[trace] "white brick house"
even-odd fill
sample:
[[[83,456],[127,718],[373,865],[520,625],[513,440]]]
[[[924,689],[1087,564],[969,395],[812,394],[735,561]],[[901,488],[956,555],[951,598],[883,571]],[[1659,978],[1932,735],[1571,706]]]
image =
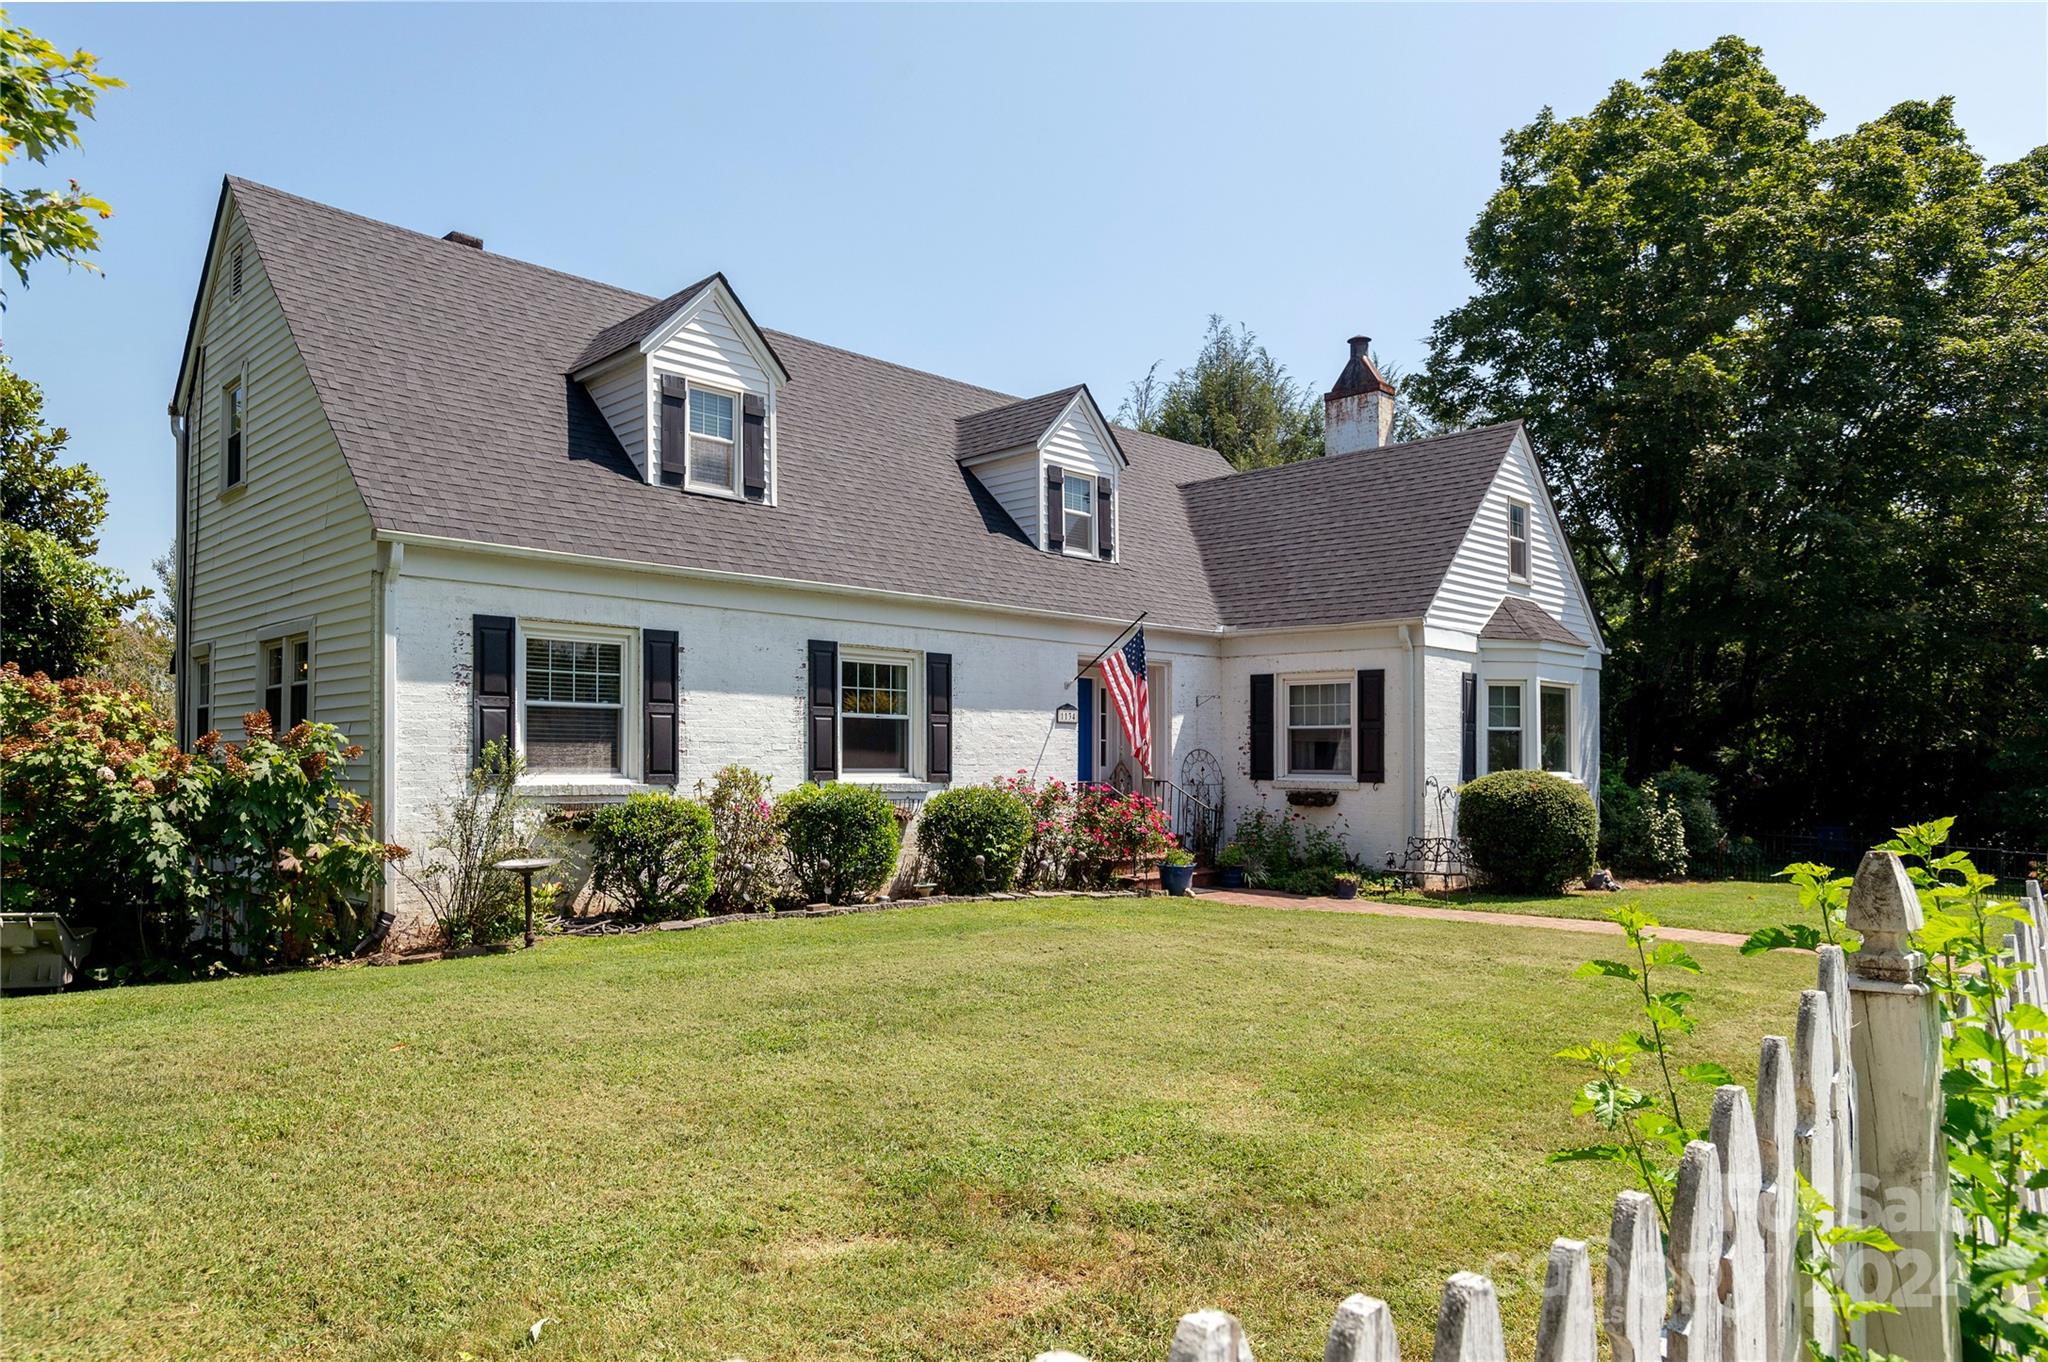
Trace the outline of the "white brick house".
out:
[[[180,725],[186,740],[254,709],[334,723],[367,750],[352,771],[390,841],[418,842],[488,736],[519,745],[539,797],[599,801],[648,787],[689,789],[730,761],[768,771],[782,788],[813,777],[873,781],[901,800],[1026,769],[1042,778],[1135,779],[1123,738],[1083,665],[1142,613],[1152,669],[1155,768],[1164,795],[1202,780],[1228,822],[1247,807],[1302,805],[1376,865],[1428,830],[1431,790],[1504,765],[1544,766],[1597,786],[1600,635],[1520,423],[1389,445],[1392,395],[1357,341],[1329,397],[1325,458],[1237,474],[1214,452],[1111,426],[1084,384],[1024,401],[759,327],[720,274],[660,301],[485,252],[472,238],[423,236],[233,178],[225,182],[171,407],[178,457]]]

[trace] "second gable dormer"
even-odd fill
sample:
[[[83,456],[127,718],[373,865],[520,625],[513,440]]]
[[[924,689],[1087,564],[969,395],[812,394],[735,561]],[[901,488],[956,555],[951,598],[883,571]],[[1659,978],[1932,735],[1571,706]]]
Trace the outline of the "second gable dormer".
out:
[[[1120,480],[1128,459],[1085,384],[959,418],[957,454],[961,463],[1005,509],[1029,542],[1042,551],[1068,556],[1113,561],[1117,556]]]
[[[571,376],[584,384],[646,483],[675,487],[687,493],[774,504],[776,485],[775,433],[777,401],[790,375],[721,273],[701,281],[600,332],[572,367]]]

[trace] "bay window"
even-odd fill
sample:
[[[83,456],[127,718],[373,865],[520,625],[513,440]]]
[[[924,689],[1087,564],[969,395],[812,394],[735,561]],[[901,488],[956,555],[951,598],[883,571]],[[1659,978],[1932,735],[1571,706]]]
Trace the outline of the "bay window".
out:
[[[1519,684],[1492,684],[1487,687],[1487,771],[1518,770],[1524,766],[1523,747],[1522,689]]]

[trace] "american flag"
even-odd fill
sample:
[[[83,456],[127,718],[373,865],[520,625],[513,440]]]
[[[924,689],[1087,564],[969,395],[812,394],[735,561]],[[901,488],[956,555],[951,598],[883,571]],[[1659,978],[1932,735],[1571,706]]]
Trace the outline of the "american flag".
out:
[[[1114,703],[1130,748],[1145,776],[1152,775],[1149,733],[1149,695],[1144,634],[1141,626],[1124,645],[1106,655],[1100,665],[1104,683]]]

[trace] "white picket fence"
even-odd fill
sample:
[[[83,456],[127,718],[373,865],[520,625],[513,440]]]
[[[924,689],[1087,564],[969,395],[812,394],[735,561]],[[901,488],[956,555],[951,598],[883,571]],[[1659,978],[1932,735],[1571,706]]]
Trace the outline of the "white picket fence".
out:
[[[1844,1219],[1936,1189],[1945,1208],[1947,1172],[1939,1134],[1939,1062],[1932,997],[1912,980],[1916,961],[1904,951],[1904,933],[1918,926],[1919,906],[1896,858],[1871,853],[1857,875],[1848,919],[1865,943],[1852,960],[1834,945],[1820,949],[1816,987],[1800,993],[1792,1039],[1764,1037],[1755,1096],[1738,1084],[1716,1090],[1708,1139],[1686,1146],[1672,1200],[1668,1241],[1650,1195],[1628,1190],[1616,1198],[1606,1251],[1604,1292],[1596,1299],[1588,1244],[1560,1237],[1550,1247],[1534,1355],[1536,1362],[1598,1362],[1603,1332],[1612,1362],[1797,1362],[1810,1338],[1831,1358],[1841,1343],[1831,1300],[1798,1272],[1798,1176],[1803,1176]],[[1458,1271],[1444,1285],[1429,1355],[1436,1362],[1508,1362],[1496,1287],[1485,1275]],[[1869,1316],[1850,1339],[1926,1362],[1949,1362],[1957,1355],[1954,1296],[1938,1289],[1913,1302],[1900,1293],[1899,1315]],[[1375,1297],[1356,1293],[1338,1305],[1327,1335],[1323,1362],[1395,1362],[1401,1355],[1389,1306]],[[1207,1308],[1181,1317],[1172,1337],[1168,1362],[1252,1362],[1252,1344],[1238,1317]],[[1949,1228],[1939,1213],[1932,1227],[1898,1237],[1926,1255],[1934,1281],[1947,1281]],[[1882,1103],[1875,1131],[1884,1147],[1866,1151],[1863,1105]],[[1035,1362],[1085,1362],[1072,1352],[1046,1352]],[[1860,1274],[1854,1261],[1842,1263],[1839,1279],[1852,1285]],[[1851,1028],[1856,1028],[1865,1073],[1852,1061]]]

